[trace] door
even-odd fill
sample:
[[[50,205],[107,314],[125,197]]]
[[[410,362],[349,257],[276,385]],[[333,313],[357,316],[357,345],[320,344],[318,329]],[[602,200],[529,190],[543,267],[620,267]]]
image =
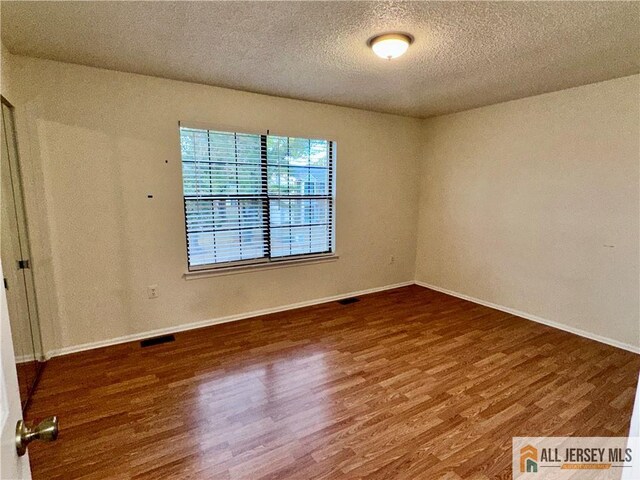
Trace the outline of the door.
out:
[[[14,126],[13,109],[6,99],[2,98],[1,113],[2,126],[1,137],[2,137],[0,171],[2,187],[0,198],[1,232],[2,241],[0,246],[1,256],[4,271],[3,278],[14,350],[21,401],[24,413],[41,373],[43,356],[34,283],[31,265],[29,242],[22,189],[22,181]]]
[[[23,413],[41,370],[42,350],[33,279],[29,262],[30,257],[28,239],[12,107],[2,96],[2,104],[0,136],[1,151],[0,172],[0,224],[0,274],[4,281],[4,287],[0,289],[0,479],[30,479],[31,475],[27,451],[28,444],[35,440],[54,441],[58,435],[57,417],[49,417],[33,428],[23,422]]]
[[[5,290],[0,288],[0,426],[1,430],[0,445],[0,479],[31,479],[28,454],[20,457],[17,455],[16,444],[16,425],[22,418],[22,409],[18,386],[17,373]],[[0,263],[0,274],[2,274],[2,267]],[[5,240],[0,236],[0,242]]]

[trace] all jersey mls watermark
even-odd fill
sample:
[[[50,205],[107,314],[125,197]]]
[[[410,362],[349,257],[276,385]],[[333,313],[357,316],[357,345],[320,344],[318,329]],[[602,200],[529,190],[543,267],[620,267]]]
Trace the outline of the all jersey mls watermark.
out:
[[[512,466],[514,479],[560,479],[627,480],[640,480],[640,437],[513,437],[513,457]]]

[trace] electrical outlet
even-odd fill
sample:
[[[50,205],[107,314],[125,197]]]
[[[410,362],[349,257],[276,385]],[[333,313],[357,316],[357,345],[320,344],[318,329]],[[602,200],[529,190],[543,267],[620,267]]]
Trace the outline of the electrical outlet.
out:
[[[147,288],[148,294],[148,298],[151,299],[157,298],[159,296],[158,289],[158,285],[156,284],[152,285],[149,285]]]
[[[390,256],[389,264],[394,264],[395,262],[395,256],[391,255],[393,256]]]

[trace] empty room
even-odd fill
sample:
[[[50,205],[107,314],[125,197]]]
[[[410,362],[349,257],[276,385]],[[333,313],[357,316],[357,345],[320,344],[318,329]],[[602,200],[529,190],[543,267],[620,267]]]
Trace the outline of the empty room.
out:
[[[131,479],[280,480],[640,479],[640,2],[286,1],[1,1],[0,9],[1,67],[1,302],[0,479]]]

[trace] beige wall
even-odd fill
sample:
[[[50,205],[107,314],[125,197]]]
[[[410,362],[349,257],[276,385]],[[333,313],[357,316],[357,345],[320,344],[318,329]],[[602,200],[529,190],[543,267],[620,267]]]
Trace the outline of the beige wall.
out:
[[[0,89],[3,96],[9,95],[11,86],[10,84],[11,68],[11,55],[6,48],[1,42],[0,44]]]
[[[533,315],[534,316],[640,348],[639,280],[640,76],[636,75],[427,120],[424,125],[416,277],[418,281]]]
[[[415,280],[630,345],[640,347],[639,294],[639,75],[520,100],[424,121],[27,58],[11,56],[12,102],[16,104],[22,156],[31,182],[26,187],[38,288],[42,299],[43,336],[49,351],[226,316]],[[338,144],[337,175],[337,246],[339,261],[192,280],[182,278],[186,264],[177,120],[222,127],[335,139]],[[158,283],[160,298],[148,300],[145,286]]]
[[[15,56],[11,59],[16,89],[12,99],[23,119],[19,134],[29,146],[25,155],[42,176],[29,192],[44,220],[32,227],[43,232],[35,241],[50,244],[50,256],[40,244],[44,265],[50,265],[56,305],[46,315],[52,331],[48,339],[48,351],[206,320],[413,280],[418,198],[417,166],[420,120],[265,96],[218,88]],[[186,259],[178,128],[179,120],[221,127],[332,139],[337,142],[337,261],[185,281]],[[159,285],[159,299],[148,300],[146,286]]]
[[[41,354],[38,331],[32,331],[32,327],[29,323],[29,315],[26,311],[27,305],[24,289],[16,288],[7,291],[7,299],[8,309],[11,314],[10,319],[15,355],[18,362],[32,361],[35,354],[39,359]],[[10,216],[6,208],[14,208],[12,196],[6,187],[2,193],[3,198],[1,212],[3,218],[1,239],[4,273],[9,286],[21,281],[21,274],[13,262],[20,257],[18,240],[14,232],[10,229],[11,221],[5,222],[5,215]],[[11,100],[15,90],[13,81],[12,56],[0,42],[0,92],[4,98]],[[5,187],[10,183],[9,172],[4,166],[0,167],[3,183]],[[8,155],[3,139],[2,144],[3,151],[2,156]],[[29,290],[29,297],[32,301],[32,290]],[[0,134],[0,138],[4,137],[4,130]]]

